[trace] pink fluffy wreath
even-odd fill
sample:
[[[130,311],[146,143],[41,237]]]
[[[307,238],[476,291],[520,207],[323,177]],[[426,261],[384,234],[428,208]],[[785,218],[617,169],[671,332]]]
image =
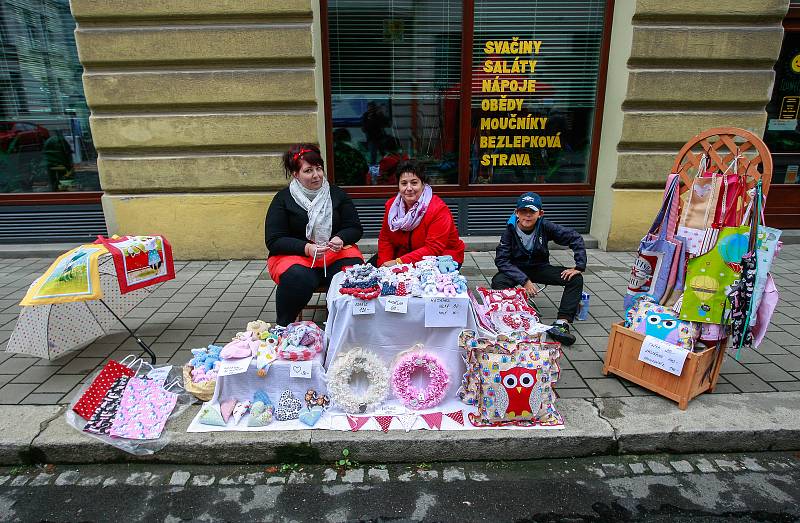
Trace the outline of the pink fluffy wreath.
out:
[[[392,372],[391,379],[392,388],[396,397],[401,400],[403,404],[413,409],[424,409],[436,406],[442,401],[449,383],[449,377],[440,360],[432,354],[425,352],[412,352],[401,357]],[[411,384],[411,377],[419,368],[429,372],[429,385],[424,389],[418,389]]]

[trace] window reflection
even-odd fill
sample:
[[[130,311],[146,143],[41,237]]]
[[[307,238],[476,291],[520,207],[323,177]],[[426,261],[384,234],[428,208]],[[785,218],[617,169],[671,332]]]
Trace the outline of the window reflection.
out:
[[[0,5],[0,192],[9,193],[25,192],[100,191],[96,162],[96,155],[88,125],[89,112],[84,98],[81,77],[83,71],[78,59],[73,34],[75,26],[67,0],[4,0]]]
[[[331,0],[328,4],[331,101],[334,147],[333,167],[336,183],[340,185],[396,185],[396,167],[402,159],[412,157],[424,165],[434,184],[457,184],[461,42],[461,2],[454,0],[423,2],[408,0]]]

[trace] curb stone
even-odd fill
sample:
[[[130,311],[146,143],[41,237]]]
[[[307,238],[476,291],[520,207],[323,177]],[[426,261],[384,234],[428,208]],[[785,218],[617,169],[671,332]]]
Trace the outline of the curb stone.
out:
[[[321,431],[185,433],[186,428],[200,406],[192,407],[168,424],[165,437],[169,440],[162,450],[150,456],[133,456],[80,433],[67,424],[63,416],[52,417],[62,408],[58,406],[0,406],[0,465],[13,465],[35,461],[55,464],[140,462],[190,464],[218,464],[333,462],[345,447],[362,463],[385,463],[494,460],[501,456],[514,455],[516,459],[564,458],[596,455],[791,450],[800,448],[800,392],[702,395],[694,400],[687,411],[679,411],[674,403],[654,396],[624,398],[562,399],[557,404],[567,420],[564,430],[513,430],[381,432],[377,431]]]

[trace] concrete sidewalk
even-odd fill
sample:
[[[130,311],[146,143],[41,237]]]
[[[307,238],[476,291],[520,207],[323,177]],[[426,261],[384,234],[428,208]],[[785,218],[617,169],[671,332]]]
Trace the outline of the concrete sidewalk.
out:
[[[762,450],[766,448],[790,448],[800,419],[800,393],[780,394],[785,391],[800,391],[800,325],[795,314],[800,302],[800,245],[787,245],[772,269],[782,296],[766,339],[757,352],[744,352],[740,361],[726,358],[716,393],[694,400],[684,414],[674,405],[631,383],[601,374],[609,325],[621,318],[622,298],[633,253],[609,253],[591,249],[585,283],[591,295],[590,320],[574,324],[579,342],[564,351],[562,377],[556,386],[569,424],[565,431],[497,431],[428,433],[424,431],[396,436],[311,431],[296,433],[191,435],[184,433],[189,417],[176,427],[172,444],[153,457],[158,460],[194,460],[191,449],[233,446],[231,451],[222,450],[226,460],[253,460],[250,449],[258,450],[259,460],[279,455],[288,444],[315,442],[311,454],[330,452],[358,442],[375,461],[398,461],[391,456],[423,453],[427,459],[443,459],[454,452],[454,459],[487,459],[487,442],[515,445],[523,457],[582,455],[600,452],[626,452],[633,442],[650,442],[656,446],[637,451],[668,450],[696,439],[702,444],[712,442],[720,447],[702,447],[697,450]],[[189,349],[227,340],[254,318],[275,321],[274,284],[266,277],[263,261],[195,262],[177,262],[177,279],[164,284],[126,316],[126,321],[152,346],[160,361],[183,365],[190,357]],[[5,462],[30,458],[72,461],[122,458],[115,451],[69,429],[58,414],[87,378],[109,358],[119,359],[138,348],[124,333],[104,337],[83,350],[52,361],[0,352],[0,454]],[[47,268],[51,258],[0,259],[0,343],[6,344],[19,312],[18,304],[29,284]],[[463,269],[472,286],[486,284],[494,273],[493,252],[468,252]],[[561,289],[549,288],[536,300],[545,321],[553,321]],[[553,251],[554,262],[572,266],[568,251]],[[759,434],[761,447],[728,447],[749,444],[744,434]],[[633,423],[636,414],[652,412],[652,418],[642,417],[639,429]],[[783,410],[775,414],[769,406],[779,400]],[[316,311],[313,319],[324,322],[325,311]],[[399,443],[385,448],[388,438]]]

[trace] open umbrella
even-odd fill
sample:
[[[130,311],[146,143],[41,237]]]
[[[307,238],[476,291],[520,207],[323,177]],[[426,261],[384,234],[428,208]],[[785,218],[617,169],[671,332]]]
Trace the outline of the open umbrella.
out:
[[[43,276],[34,281],[22,303],[23,307],[5,351],[54,359],[68,352],[81,349],[112,331],[120,323],[151,358],[152,363],[156,362],[155,353],[120,319],[152,291],[152,287],[144,287],[122,293],[119,278],[119,271],[109,250],[103,244],[87,244],[73,249],[58,258]]]

